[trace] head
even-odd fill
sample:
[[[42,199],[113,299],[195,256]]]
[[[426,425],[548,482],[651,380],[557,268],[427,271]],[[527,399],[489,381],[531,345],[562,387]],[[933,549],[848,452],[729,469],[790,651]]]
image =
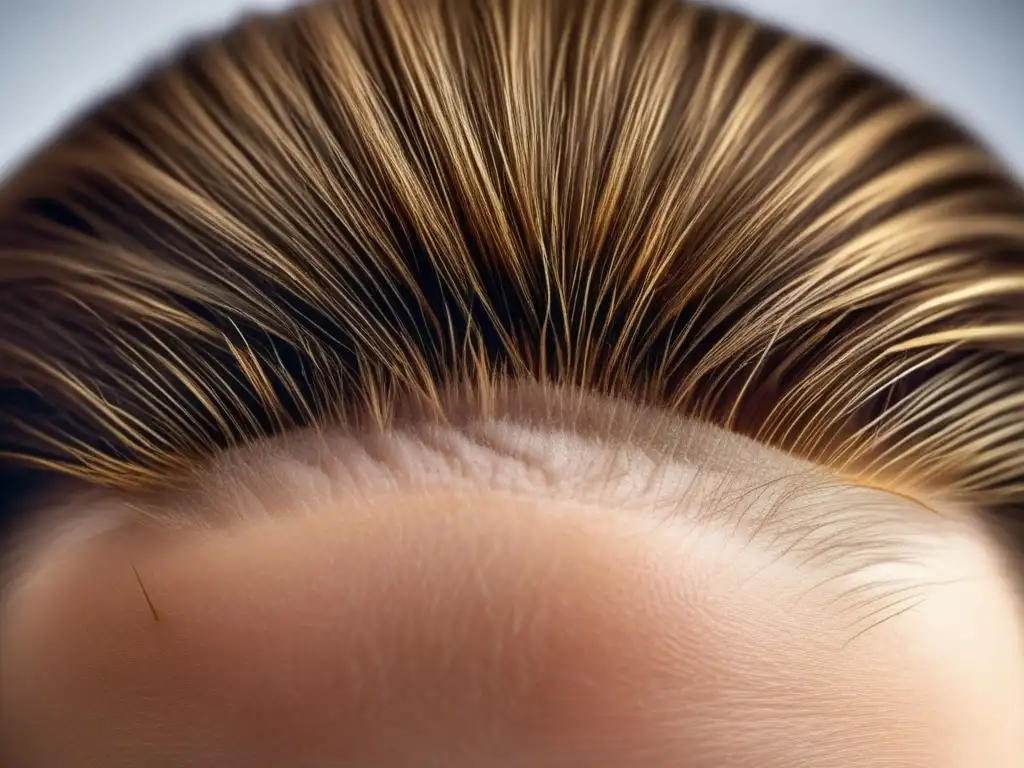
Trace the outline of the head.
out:
[[[729,13],[671,0],[331,0],[248,21],[182,52],[79,120],[0,188],[0,477],[10,491],[0,630],[0,754],[14,765],[576,766],[1015,766],[1024,760],[1024,628],[1012,525],[1023,506],[1024,193],[979,143],[930,107],[835,52]]]

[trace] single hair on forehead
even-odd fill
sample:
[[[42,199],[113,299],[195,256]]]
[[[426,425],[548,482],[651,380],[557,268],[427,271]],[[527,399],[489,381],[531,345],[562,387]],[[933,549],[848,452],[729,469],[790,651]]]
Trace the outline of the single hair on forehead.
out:
[[[22,168],[0,193],[0,447],[5,476],[69,476],[118,490],[161,489],[180,483],[225,450],[298,428],[342,422],[383,429],[411,408],[443,419],[451,393],[483,410],[509,381],[541,384],[662,409],[738,433],[871,485],[1020,513],[1024,496],[1024,193],[985,148],[934,109],[833,51],[724,11],[672,0],[337,0],[247,20],[228,33],[196,44],[81,118]]]

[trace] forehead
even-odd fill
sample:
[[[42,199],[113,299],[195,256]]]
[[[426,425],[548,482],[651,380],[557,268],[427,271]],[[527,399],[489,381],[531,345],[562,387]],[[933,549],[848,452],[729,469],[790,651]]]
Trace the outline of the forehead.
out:
[[[4,695],[37,720],[6,720],[26,737],[42,724],[102,735],[90,716],[116,720],[142,744],[267,759],[267,755],[366,754],[381,761],[457,747],[481,761],[491,748],[541,764],[550,754],[592,762],[608,755],[631,765],[643,754],[660,766],[690,760],[750,760],[779,767],[811,758],[823,766],[892,758],[931,766],[950,756],[997,766],[1014,748],[1016,707],[1024,690],[1020,623],[994,546],[968,523],[944,526],[905,500],[844,493],[832,480],[787,499],[747,497],[741,512],[765,536],[743,531],[728,499],[758,486],[772,463],[784,476],[794,462],[754,444],[718,469],[740,478],[724,485],[712,467],[707,488],[661,481],[662,507],[636,491],[651,486],[650,466],[629,458],[629,445],[608,449],[620,464],[574,454],[595,471],[587,483],[556,491],[567,434],[556,429],[531,443],[500,421],[486,441],[472,431],[402,444],[401,434],[367,447],[320,453],[313,482],[300,477],[311,453],[292,442],[240,462],[259,483],[243,483],[250,516],[208,509],[201,513],[220,524],[172,528],[136,525],[41,552],[4,604]],[[448,480],[396,479],[410,460],[432,477],[446,465]],[[707,429],[688,441],[690,458],[716,448]],[[162,510],[166,522],[197,515],[195,496],[183,508]],[[236,488],[228,461],[205,482]],[[662,478],[698,471],[683,454]],[[843,546],[865,558],[837,570]],[[76,736],[78,749],[103,749],[103,744]],[[233,496],[213,494],[204,503],[220,505]],[[603,449],[585,439],[575,448]],[[769,509],[778,519],[757,521]]]

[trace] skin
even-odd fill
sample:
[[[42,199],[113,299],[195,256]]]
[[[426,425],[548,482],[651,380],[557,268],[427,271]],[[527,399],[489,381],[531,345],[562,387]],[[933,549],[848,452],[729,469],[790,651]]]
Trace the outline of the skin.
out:
[[[367,438],[333,429],[249,449],[210,469],[192,495],[149,500],[156,524],[138,523],[122,497],[69,498],[40,513],[36,537],[16,578],[6,584],[0,651],[0,756],[14,766],[682,766],[686,768],[910,766],[1014,768],[1024,763],[1024,631],[1000,548],[969,512],[940,504],[930,510],[906,496],[858,488],[759,445],[659,415],[589,403],[569,422],[549,409],[541,419],[532,394],[481,419]],[[779,519],[815,519],[822,539],[855,506],[885,531],[889,553],[868,563],[777,544],[789,536]],[[805,478],[788,496],[759,496],[742,507],[726,502],[730,491],[798,470]],[[66,520],[95,522],[93,529],[66,529]]]

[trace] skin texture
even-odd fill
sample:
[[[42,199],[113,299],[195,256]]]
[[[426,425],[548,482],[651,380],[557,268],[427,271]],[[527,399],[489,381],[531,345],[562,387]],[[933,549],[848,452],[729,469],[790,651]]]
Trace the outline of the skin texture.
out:
[[[1024,713],[1021,625],[997,547],[968,516],[949,508],[939,515],[906,498],[851,487],[762,446],[692,424],[653,425],[652,414],[618,414],[632,430],[595,443],[587,428],[607,402],[576,412],[571,429],[551,416],[542,430],[535,415],[509,420],[517,403],[496,416],[359,438],[324,431],[225,459],[193,494],[149,503],[158,524],[130,522],[100,533],[51,535],[8,588],[2,635],[2,743],[11,765],[293,766],[795,766],[1017,766],[1022,755],[1018,724]],[[856,535],[830,526],[859,504],[864,525],[887,531],[891,551],[870,562],[808,561],[812,549],[779,545],[807,514],[825,538]],[[731,494],[796,472],[802,480],[777,497],[761,495],[729,518]],[[100,519],[124,500],[93,497],[76,515]],[[753,528],[775,529],[775,544]]]

